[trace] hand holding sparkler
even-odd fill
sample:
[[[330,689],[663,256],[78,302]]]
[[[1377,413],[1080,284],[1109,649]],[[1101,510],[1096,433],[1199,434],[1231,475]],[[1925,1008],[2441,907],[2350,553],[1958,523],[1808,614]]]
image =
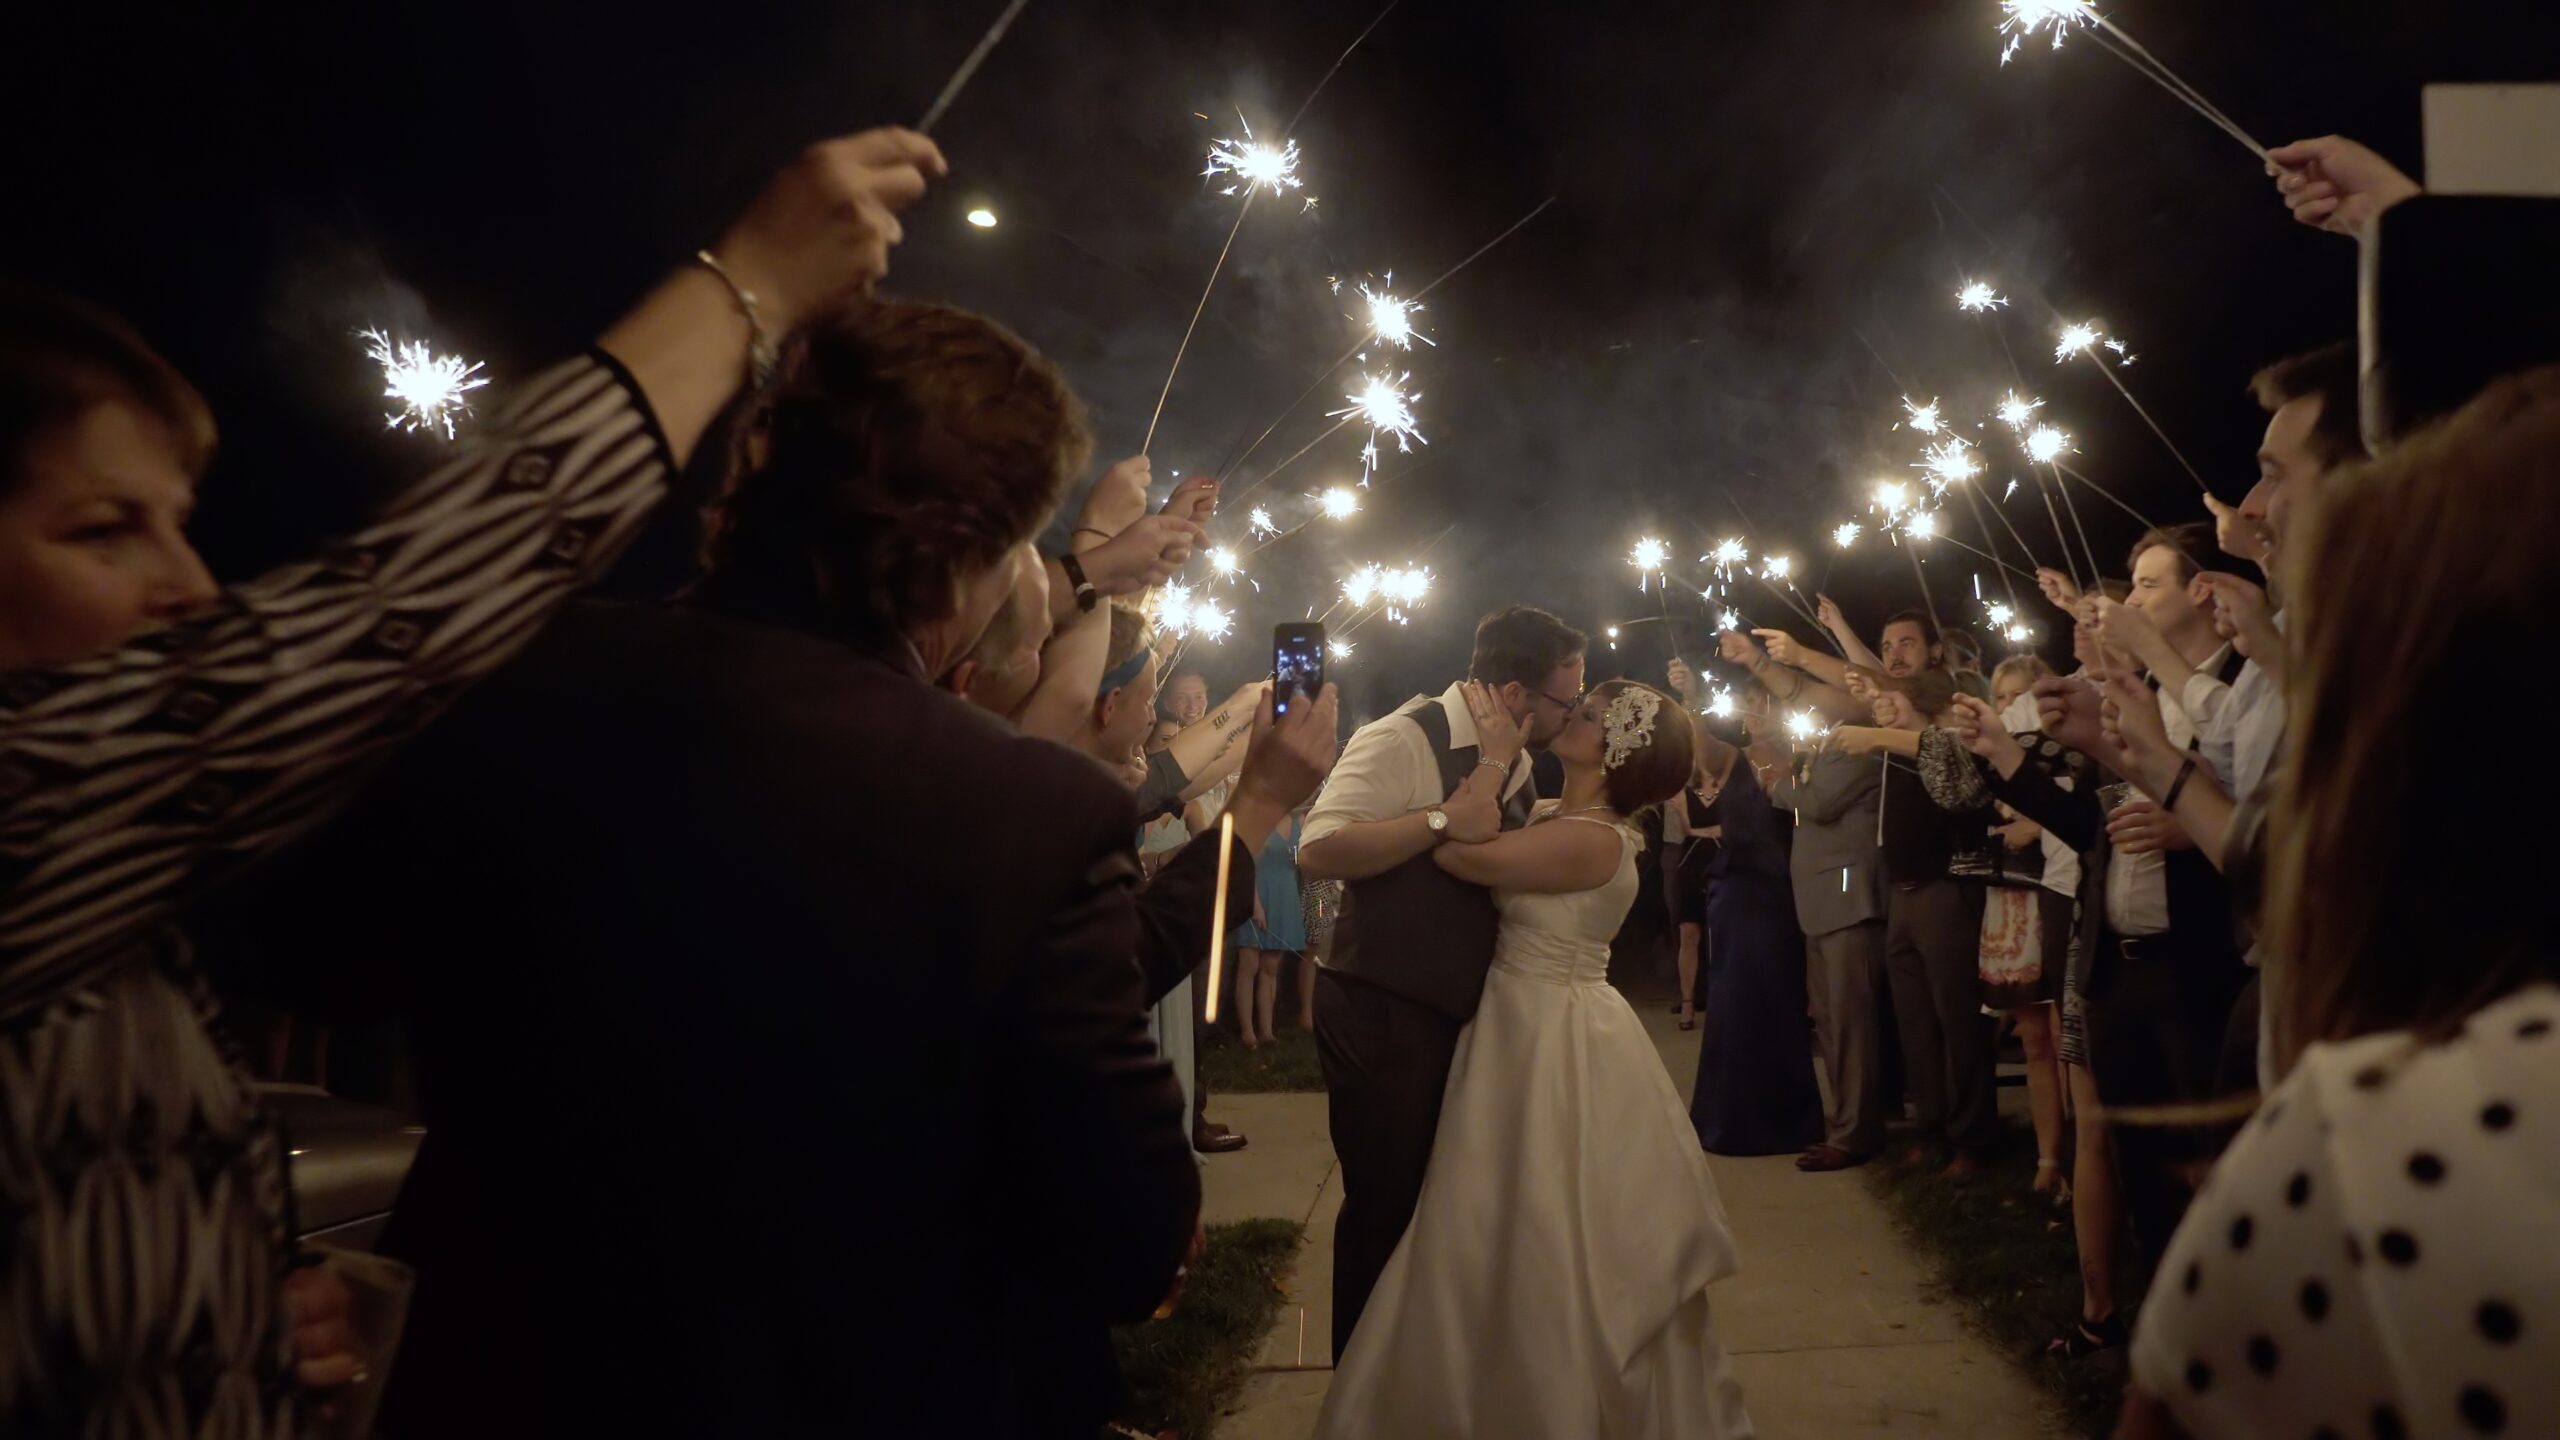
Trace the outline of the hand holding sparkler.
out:
[[[2235,642],[2235,648],[2281,679],[2284,652],[2283,637],[2272,624],[2266,590],[2243,577],[2223,572],[2206,571],[2198,576],[2211,593],[2218,632]]]
[[[1765,662],[1761,648],[1750,636],[1733,629],[1720,630],[1718,638],[1720,657],[1728,663],[1738,664],[1756,670]]]
[[[1214,476],[1196,475],[1179,481],[1159,513],[1205,526],[1214,516],[1222,482]]]
[[[2278,189],[2291,214],[2300,223],[2350,237],[2358,236],[2384,209],[2423,192],[2419,185],[2375,152],[2353,140],[2334,135],[2296,142],[2268,152],[2266,173],[2277,180]]]
[[[2214,518],[2218,547],[2227,555],[2262,566],[2272,549],[2272,533],[2263,519],[2231,505],[2208,493],[2202,499]]]
[[[2103,761],[2109,756],[2101,724],[2099,689],[2089,681],[2073,678],[2048,678],[2033,685],[2042,731],[2058,742]]]
[[[2061,572],[2050,567],[2037,567],[2036,578],[2038,586],[2046,598],[2065,613],[2077,619],[2082,592],[2076,583]]]
[[[1667,679],[1671,688],[1687,707],[1694,708],[1698,702],[1696,673],[1682,659],[1675,656],[1670,663],[1667,672]]]
[[[1973,754],[1991,763],[2002,777],[2013,775],[2026,758],[2023,748],[1988,702],[1968,693],[1960,692],[1955,696],[1946,729]]]
[[[886,127],[814,145],[776,176],[711,251],[739,287],[753,296],[763,324],[775,335],[785,334],[827,302],[851,292],[867,292],[888,271],[888,252],[904,238],[898,214],[923,196],[930,180],[946,177],[949,167],[937,145],[925,136],[900,127]]]
[[[1162,513],[1140,519],[1116,536],[1083,553],[1080,559],[1088,580],[1104,599],[1141,592],[1170,580],[1188,563],[1193,549],[1206,539],[1202,525]]]
[[[1768,657],[1777,664],[1792,667],[1801,667],[1805,653],[1791,635],[1781,630],[1762,628],[1751,632],[1765,643]]]
[[[1116,536],[1147,514],[1147,495],[1152,481],[1149,458],[1142,455],[1121,460],[1109,467],[1091,488],[1076,518],[1071,542],[1080,554]]]

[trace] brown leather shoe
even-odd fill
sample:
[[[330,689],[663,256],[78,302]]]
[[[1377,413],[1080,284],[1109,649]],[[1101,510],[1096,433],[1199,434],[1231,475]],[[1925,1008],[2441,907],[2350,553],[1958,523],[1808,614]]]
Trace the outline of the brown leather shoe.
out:
[[[1834,1146],[1825,1143],[1815,1145],[1798,1158],[1796,1169],[1808,1173],[1822,1173],[1852,1168],[1866,1163],[1867,1157],[1854,1156]]]
[[[1193,1143],[1195,1150],[1204,1154],[1229,1153],[1247,1147],[1247,1137],[1218,1122],[1204,1122],[1195,1128]]]

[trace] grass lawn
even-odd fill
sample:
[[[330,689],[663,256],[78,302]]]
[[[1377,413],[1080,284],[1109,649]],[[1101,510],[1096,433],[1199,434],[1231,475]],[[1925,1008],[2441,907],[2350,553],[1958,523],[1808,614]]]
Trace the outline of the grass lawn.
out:
[[[2027,1191],[2034,1174],[2032,1145],[2011,1143],[1990,1173],[1973,1181],[1951,1182],[1939,1178],[1936,1165],[1909,1166],[1895,1149],[1867,1166],[1868,1181],[1914,1243],[1936,1263],[1944,1292],[1997,1348],[2013,1356],[2062,1408],[2076,1433],[2100,1437],[2112,1433],[2125,1379],[2122,1350],[2076,1361],[2046,1354],[2047,1343],[2077,1322],[2081,1299],[2077,1254],[2068,1207],[2054,1208]],[[2120,1294],[2141,1295],[2148,1282],[2128,1244],[2119,1262]]]
[[[1284,1219],[1257,1219],[1208,1227],[1202,1261],[1192,1272],[1173,1316],[1116,1331],[1113,1339],[1134,1398],[1121,1422],[1142,1433],[1198,1440],[1211,1435],[1217,1417],[1240,1390],[1256,1350],[1285,1297],[1281,1278],[1299,1249],[1302,1227]]]
[[[1290,1092],[1322,1093],[1325,1088],[1313,1036],[1283,1019],[1278,1038],[1250,1051],[1224,1025],[1203,1031],[1200,1059],[1201,1076],[1211,1095],[1247,1093]]]

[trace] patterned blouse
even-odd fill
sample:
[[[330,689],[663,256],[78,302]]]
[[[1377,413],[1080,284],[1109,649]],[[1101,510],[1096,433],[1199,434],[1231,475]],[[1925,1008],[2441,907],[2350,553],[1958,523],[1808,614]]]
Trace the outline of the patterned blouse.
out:
[[[292,1237],[283,1146],[216,1025],[217,1005],[170,923],[202,889],[319,824],[389,750],[515,653],[637,535],[674,467],[662,434],[629,376],[600,353],[550,369],[365,528],[322,555],[226,592],[210,612],[93,661],[0,675],[0,1255],[0,1435],[289,1437],[293,1418],[288,1333],[277,1300]]]

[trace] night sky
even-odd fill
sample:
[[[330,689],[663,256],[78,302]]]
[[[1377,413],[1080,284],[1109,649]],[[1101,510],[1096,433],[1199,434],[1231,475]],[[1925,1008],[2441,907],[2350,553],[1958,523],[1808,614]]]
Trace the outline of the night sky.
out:
[[[2352,332],[2353,245],[2291,224],[2252,157],[2085,40],[1999,66],[1991,0],[1847,0],[1635,5],[1402,0],[1298,122],[1307,190],[1255,205],[1196,337],[1153,447],[1158,476],[1222,467],[1357,336],[1331,278],[1419,285],[1553,194],[1555,206],[1429,298],[1410,368],[1425,446],[1386,459],[1360,519],[1300,536],[1260,558],[1234,637],[1210,654],[1223,684],[1267,664],[1265,626],[1323,604],[1349,561],[1427,558],[1439,587],[1407,629],[1371,622],[1339,676],[1362,713],[1457,674],[1476,615],[1509,600],[1545,604],[1590,629],[1654,611],[1623,558],[1637,535],[1664,535],[1681,566],[1726,534],[1791,552],[1818,574],[1873,483],[1917,458],[1898,400],[1940,398],[1965,433],[2018,378],[2079,441],[2083,470],[2163,521],[2199,516],[2190,483],[2101,377],[2051,360],[2056,317],[2100,319],[2140,356],[2123,378],[2226,498],[2250,484],[2259,417],[2243,386],[2257,364]],[[466,4],[89,6],[16,22],[0,66],[10,209],[0,267],[83,292],[126,313],[209,392],[225,430],[199,538],[226,575],[303,550],[434,455],[430,441],[383,433],[356,329],[392,325],[485,360],[499,383],[587,340],[664,268],[710,238],[775,165],[808,139],[917,116],[1000,4]],[[956,172],[909,220],[890,288],[989,312],[1053,356],[1092,407],[1103,457],[1132,451],[1236,205],[1197,173],[1212,138],[1277,132],[1380,3],[1034,3],[937,132]],[[2560,6],[2127,0],[2107,12],[2267,143],[2341,130],[2418,171],[2418,88],[2428,80],[2547,79],[2560,63]],[[1918,597],[1907,561],[1871,538],[1837,560],[1830,588],[1865,626]],[[1356,426],[1318,447],[1252,499],[1293,522],[1312,490],[1358,476]],[[1283,420],[1231,490],[1322,432],[1354,365]],[[678,509],[616,587],[645,595],[680,579],[689,516]],[[1927,568],[1943,611],[1975,617],[1974,558],[1942,547]],[[2089,497],[2080,506],[2101,555],[2121,555],[2134,523]],[[1661,642],[1651,626],[1593,664],[1659,674]],[[1981,276],[2012,301],[1990,321],[1956,312],[1958,281]],[[2048,564],[2059,552],[2030,487],[2007,512]],[[1987,495],[2024,469],[1995,423]],[[1738,598],[1757,622],[1782,613],[1752,586]],[[994,232],[961,221],[979,203],[1003,217]],[[1960,505],[1949,533],[1982,544]]]

